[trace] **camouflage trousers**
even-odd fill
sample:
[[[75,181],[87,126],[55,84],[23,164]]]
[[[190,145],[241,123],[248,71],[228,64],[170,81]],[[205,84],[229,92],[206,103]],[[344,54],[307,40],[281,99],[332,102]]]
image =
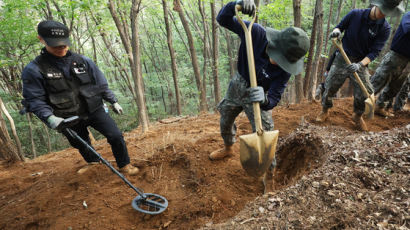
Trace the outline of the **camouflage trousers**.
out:
[[[386,107],[386,108],[390,108],[393,107],[393,110],[396,111],[401,111],[408,100],[410,101],[410,75],[408,75],[407,79],[401,88],[401,89],[397,95],[394,99],[394,105],[393,103],[393,99],[391,99]],[[383,92],[385,90],[384,88]]]
[[[346,69],[347,65],[342,55],[338,53],[332,65],[327,77],[325,81],[325,90],[322,97],[322,104],[323,108],[327,109],[333,107],[333,103],[332,98],[335,97],[337,92],[344,83],[349,76],[353,84],[354,90],[354,112],[360,115],[363,114],[365,108],[365,104],[364,102],[366,98],[361,89],[359,85],[356,81],[353,75],[348,73]],[[369,94],[373,94],[373,90],[369,79],[370,75],[367,67],[361,67],[357,73],[369,93]],[[356,62],[361,61],[361,59],[350,57],[349,58],[352,63]]]
[[[253,132],[256,131],[254,118],[253,105],[249,99],[248,84],[244,78],[237,72],[232,79],[229,84],[228,89],[224,98],[218,105],[218,110],[221,116],[220,119],[220,132],[226,146],[233,145],[236,141],[235,134],[236,136],[236,129],[235,120],[238,115],[243,111],[244,111],[248,118],[252,126]],[[263,129],[267,131],[272,131],[274,127],[271,110],[267,111],[261,110],[261,116]]]
[[[383,57],[383,59],[372,78],[371,77],[371,82],[374,88],[376,94],[383,90],[380,94],[376,102],[377,105],[381,107],[385,107],[387,102],[391,100],[398,94],[407,78],[408,73],[404,73],[408,64],[410,59],[395,52],[391,50]]]

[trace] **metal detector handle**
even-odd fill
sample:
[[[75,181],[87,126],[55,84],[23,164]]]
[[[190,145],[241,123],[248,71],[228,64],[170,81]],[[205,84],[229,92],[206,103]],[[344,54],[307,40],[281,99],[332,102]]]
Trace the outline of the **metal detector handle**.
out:
[[[341,44],[338,42],[338,38],[333,38],[331,39],[334,45],[338,48],[344,59],[347,64],[350,65],[351,63]],[[366,88],[360,78],[356,71],[355,73],[354,71],[354,76],[366,98],[369,98],[370,96]]]
[[[248,28],[241,18],[239,12],[237,12],[243,8],[239,5],[236,5],[235,10],[236,17],[238,21],[241,25],[244,31],[245,36],[247,56],[250,81],[251,87],[255,88],[257,85],[255,66],[254,60],[254,56],[252,40],[252,36],[251,32],[253,24],[255,23],[256,17],[256,9],[252,17],[252,19]],[[263,130],[261,116],[260,107],[258,102],[254,102],[253,105],[254,117],[256,129],[256,131],[259,136],[263,134]]]
[[[82,143],[83,145],[87,147],[87,149],[94,153],[98,158],[116,174],[130,187],[134,190],[144,199],[146,198],[146,196],[143,191],[142,191],[134,186],[117,170],[106,160],[97,152],[85,141],[73,130],[67,127],[66,126],[65,130],[71,136]],[[64,119],[63,123],[65,121]]]

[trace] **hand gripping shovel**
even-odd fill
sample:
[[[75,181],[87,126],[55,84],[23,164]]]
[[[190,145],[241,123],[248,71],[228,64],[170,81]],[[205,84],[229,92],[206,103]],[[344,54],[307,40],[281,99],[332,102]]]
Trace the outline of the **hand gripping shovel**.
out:
[[[269,167],[273,160],[274,159],[276,147],[278,139],[279,131],[263,131],[259,103],[255,102],[253,105],[254,117],[256,129],[256,133],[249,134],[240,136],[240,160],[243,168],[248,174],[255,177],[259,177],[263,175]],[[254,14],[248,28],[239,16],[238,10],[240,10],[240,6],[236,6],[235,10],[237,19],[241,25],[245,33],[246,44],[251,87],[257,87],[252,41],[251,30],[256,18],[256,14]]]
[[[145,193],[141,190],[137,188],[133,185],[119,172],[106,160],[98,153],[85,141],[81,137],[80,138],[76,132],[69,128],[79,121],[79,116],[75,116],[66,119],[58,126],[57,130],[64,130],[70,134],[71,136],[79,141],[98,157],[102,162],[104,164],[109,167],[112,171],[122,179],[125,183],[139,194],[136,198],[133,199],[132,203],[132,207],[136,210],[143,213],[153,215],[159,214],[163,212],[167,208],[168,204],[167,199],[159,195],[151,193]]]
[[[366,97],[365,104],[365,110],[364,114],[368,119],[372,119],[374,116],[375,103],[375,99],[374,94],[369,95],[369,94],[366,88],[362,82],[359,76],[356,72],[354,72],[354,76],[360,87],[363,93]],[[337,40],[339,39],[335,38],[332,38],[333,43],[339,50],[347,64],[350,65],[351,63],[342,46]]]

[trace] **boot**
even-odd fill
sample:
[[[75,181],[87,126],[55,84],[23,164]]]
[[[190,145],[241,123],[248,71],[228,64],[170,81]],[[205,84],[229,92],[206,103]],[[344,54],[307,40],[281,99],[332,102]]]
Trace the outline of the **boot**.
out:
[[[219,149],[209,154],[209,159],[213,161],[214,160],[220,160],[226,157],[232,156],[233,152],[233,148],[231,147],[234,145],[228,145],[230,146],[225,146],[225,148]]]
[[[394,117],[394,114],[391,113],[386,110],[385,108],[378,105],[376,105],[375,112],[375,114],[385,117]]]
[[[356,126],[356,129],[362,131],[368,131],[367,125],[366,124],[361,115],[355,114],[357,113],[354,113],[352,118]]]
[[[83,174],[89,170],[92,166],[100,164],[102,162],[89,162],[89,163],[81,168],[76,172],[79,174]]]
[[[128,164],[127,165],[121,168],[120,169],[119,171],[124,174],[133,175],[134,175],[138,174],[139,170],[138,168],[133,166],[134,165]]]
[[[327,108],[322,108],[322,111],[321,112],[316,119],[317,122],[323,122],[327,120],[329,116],[329,113]]]
[[[407,99],[407,103],[404,105],[402,110],[405,111],[410,111],[410,99]]]

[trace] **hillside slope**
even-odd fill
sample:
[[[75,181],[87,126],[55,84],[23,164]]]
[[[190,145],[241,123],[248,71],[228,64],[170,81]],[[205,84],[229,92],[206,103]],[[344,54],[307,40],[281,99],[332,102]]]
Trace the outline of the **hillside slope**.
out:
[[[271,189],[271,193],[263,195],[263,186],[261,182],[246,175],[239,162],[239,155],[217,162],[208,161],[208,153],[224,145],[219,133],[219,114],[209,114],[154,123],[147,133],[143,134],[138,129],[124,134],[133,164],[141,168],[141,174],[127,178],[137,187],[147,192],[161,194],[169,200],[169,207],[163,214],[155,216],[144,215],[132,209],[131,202],[137,194],[124,183],[104,165],[95,166],[84,174],[79,175],[75,172],[85,164],[76,150],[72,148],[42,156],[24,163],[12,164],[1,162],[0,169],[0,229],[192,229],[204,227],[208,229],[268,229],[274,226],[328,228],[338,229],[347,227],[358,228],[380,224],[384,226],[409,227],[409,210],[410,114],[403,112],[392,118],[386,119],[378,117],[367,123],[371,132],[367,133],[354,131],[351,119],[352,99],[335,100],[335,107],[331,112],[332,119],[323,124],[317,124],[313,121],[320,110],[320,104],[308,103],[274,108],[273,115],[276,129],[280,131],[278,152],[278,166]],[[94,144],[95,149],[107,159],[113,161],[110,147],[104,139]],[[246,117],[242,115],[237,119],[238,135],[252,132]]]

